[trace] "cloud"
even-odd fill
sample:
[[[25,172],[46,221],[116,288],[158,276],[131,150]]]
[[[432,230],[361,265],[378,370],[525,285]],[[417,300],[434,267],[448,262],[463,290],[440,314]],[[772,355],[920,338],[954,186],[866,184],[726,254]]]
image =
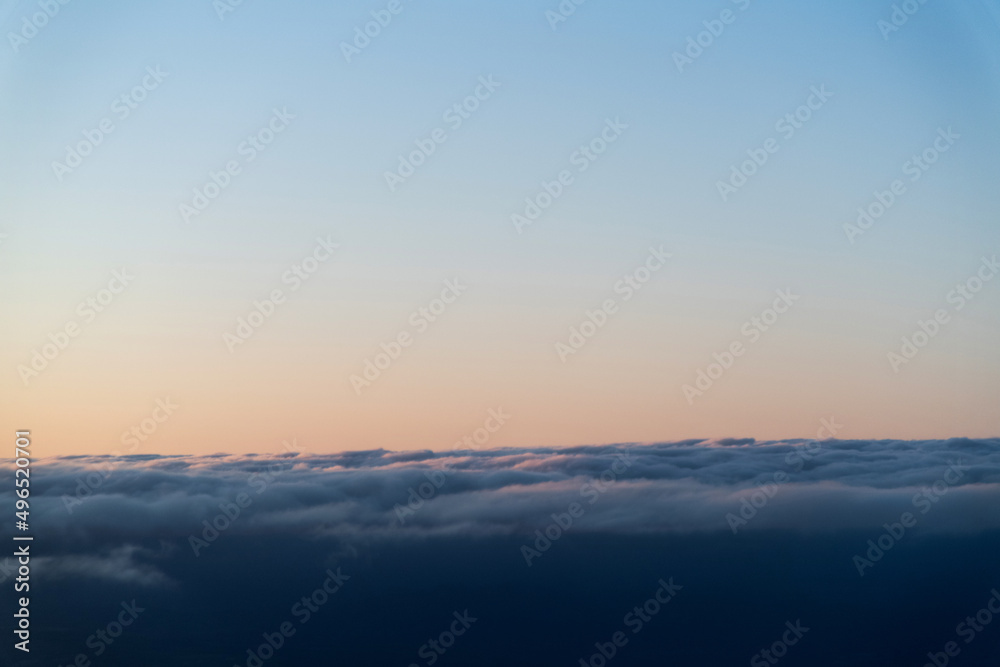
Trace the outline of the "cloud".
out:
[[[809,532],[874,527],[913,506],[913,496],[941,481],[951,465],[961,466],[946,489],[948,502],[934,502],[927,529],[969,531],[1000,527],[1000,516],[974,510],[1000,499],[1000,443],[997,439],[910,441],[805,441],[757,442],[748,439],[635,445],[440,452],[393,452],[378,450],[323,455],[209,456],[62,457],[40,461],[33,512],[52,531],[80,545],[106,544],[112,537],[123,545],[155,539],[177,539],[194,533],[244,493],[249,504],[227,530],[235,534],[272,533],[395,536],[462,533],[531,533],[574,502],[585,509],[576,531],[620,533],[729,531],[725,517],[764,485],[772,492],[747,530],[784,529]]]
[[[89,555],[75,555],[59,557],[40,557],[33,561],[42,577],[55,580],[85,577],[106,581],[143,587],[156,587],[169,585],[174,583],[152,564],[142,561],[156,555],[134,545],[126,545],[101,554]]]
[[[148,608],[142,629],[111,647],[121,664],[247,664],[246,651],[293,614],[294,605],[321,585],[331,567],[351,576],[343,591],[281,649],[286,664],[311,664],[319,655],[337,664],[412,664],[418,647],[437,635],[454,611],[469,609],[482,620],[463,642],[456,664],[508,665],[513,637],[525,665],[573,664],[622,627],[623,615],[654,593],[659,579],[673,577],[685,587],[649,633],[629,644],[620,664],[652,664],[681,656],[690,664],[736,664],[773,642],[786,620],[801,619],[815,629],[798,653],[807,664],[918,664],[927,651],[939,647],[964,614],[977,611],[997,582],[994,555],[1000,546],[1000,439],[983,440],[772,442],[733,439],[590,447],[398,452],[379,450],[321,455],[65,457],[37,461],[32,479],[33,613],[61,632],[40,645],[38,657],[60,665],[88,647],[83,639],[115,618],[122,600]],[[861,576],[854,560],[906,511],[918,522]],[[575,509],[573,521],[529,567],[523,553]],[[734,536],[730,516],[745,521]]]

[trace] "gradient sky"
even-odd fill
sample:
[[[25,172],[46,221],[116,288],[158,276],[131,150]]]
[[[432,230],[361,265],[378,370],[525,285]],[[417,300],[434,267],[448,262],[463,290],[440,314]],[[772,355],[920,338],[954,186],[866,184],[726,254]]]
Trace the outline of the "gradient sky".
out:
[[[15,53],[7,35],[38,9],[35,2],[0,2],[0,127],[0,279],[3,289],[0,401],[5,428],[31,428],[39,454],[109,453],[167,397],[180,406],[135,453],[277,452],[292,437],[306,451],[449,448],[500,406],[511,415],[489,446],[544,446],[707,437],[815,437],[822,418],[835,417],[845,438],[996,436],[1000,419],[1000,281],[991,282],[958,313],[945,298],[1000,249],[998,229],[1000,6],[996,1],[930,2],[885,40],[876,23],[892,15],[892,2],[706,2],[587,2],[553,30],[545,16],[557,0],[492,3],[402,1],[402,11],[349,63],[339,47],[388,2],[245,2],[221,21],[209,0],[170,3],[70,2]],[[561,362],[554,345],[614,292],[615,283],[661,244],[673,259],[576,354]],[[609,117],[629,126],[534,224],[518,234],[509,218],[601,130]],[[902,172],[902,165],[949,126],[962,137],[854,245],[842,229]],[[681,390],[741,333],[742,324],[769,306],[777,289],[791,289],[801,299],[691,406]],[[275,107],[296,117],[203,213],[186,225],[177,211],[270,118]],[[408,318],[456,277],[469,289],[359,396],[348,379],[402,331],[415,332]],[[386,187],[384,172],[439,126],[449,138],[395,193]],[[222,336],[276,287],[289,297],[255,335],[231,353]],[[781,147],[738,193],[723,203],[715,184],[771,136]],[[941,307],[952,319],[914,359],[894,373],[886,356]],[[17,369],[70,321],[82,323],[80,335],[25,387]],[[116,129],[60,183],[51,165],[107,116]],[[341,248],[294,293],[280,277],[328,234]],[[791,139],[780,138],[774,124],[823,84],[834,95]],[[728,8],[736,20],[681,73],[672,55]],[[98,292],[124,266],[135,280],[90,324],[77,314],[77,304]],[[169,75],[125,120],[118,120],[110,105],[156,65]],[[441,115],[491,75],[501,86],[456,130]]]

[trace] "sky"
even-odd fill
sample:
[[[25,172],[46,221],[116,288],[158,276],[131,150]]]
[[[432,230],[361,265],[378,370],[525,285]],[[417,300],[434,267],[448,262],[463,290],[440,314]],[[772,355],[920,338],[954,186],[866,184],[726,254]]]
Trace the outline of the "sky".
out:
[[[0,4],[0,127],[2,331],[0,399],[5,427],[30,428],[43,455],[274,453],[293,438],[302,451],[449,449],[480,432],[490,447],[544,447],[729,437],[812,438],[831,419],[840,438],[995,437],[1000,386],[1000,281],[989,282],[1000,246],[997,225],[998,3],[928,3],[894,26],[892,2],[587,2],[557,20],[558,2],[399,2],[320,3],[248,0],[234,7],[204,0],[169,3],[68,2],[36,31],[24,27],[39,5],[8,0]],[[889,207],[865,229],[856,228],[859,208],[876,210]],[[411,175],[399,162],[430,144]],[[366,43],[356,31],[380,17],[384,23]],[[745,183],[728,179],[756,155]],[[533,221],[527,199],[546,204]],[[263,322],[241,331],[240,318]],[[927,150],[934,163],[914,166]],[[83,141],[83,157],[66,156]]]

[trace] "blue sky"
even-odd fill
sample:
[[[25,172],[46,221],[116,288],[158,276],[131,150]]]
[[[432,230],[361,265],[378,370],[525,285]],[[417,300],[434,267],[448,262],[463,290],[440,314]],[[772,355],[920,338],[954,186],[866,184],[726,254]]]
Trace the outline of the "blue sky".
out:
[[[891,17],[893,3],[656,3],[587,1],[553,30],[545,16],[558,2],[469,3],[408,1],[367,48],[347,62],[339,46],[389,3],[245,2],[220,21],[211,2],[137,3],[71,1],[19,50],[0,48],[0,121],[7,129],[0,146],[0,197],[5,203],[1,270],[13,340],[4,359],[12,374],[113,267],[126,264],[144,277],[80,345],[96,356],[74,369],[63,359],[29,394],[14,388],[11,400],[40,411],[102,367],[92,406],[146,401],[158,391],[191,392],[221,424],[231,418],[188,383],[200,368],[221,379],[210,388],[246,406],[290,400],[304,431],[350,445],[433,446],[452,407],[475,415],[493,401],[523,402],[524,427],[509,437],[527,445],[706,435],[801,436],[823,412],[851,415],[859,436],[944,436],[968,426],[971,435],[992,435],[997,423],[980,416],[997,390],[998,284],[985,291],[901,378],[888,370],[884,355],[1000,245],[997,230],[997,2],[928,3],[886,39],[876,24]],[[410,355],[416,368],[392,370],[397,387],[358,400],[346,379],[448,278],[458,275],[470,282],[470,297]],[[333,234],[344,251],[234,363],[220,343],[220,333],[322,234]],[[802,308],[693,412],[679,391],[780,287],[803,293]],[[665,244],[675,262],[570,364],[561,364],[551,346],[641,260],[650,244]],[[287,128],[193,223],[183,223],[177,211],[277,109],[296,115]],[[611,118],[629,127],[533,226],[517,234],[510,220]],[[850,245],[842,228],[948,126],[962,136],[874,227]],[[470,94],[485,75],[501,85],[395,193],[386,188],[384,172],[439,126],[444,111]],[[53,175],[52,162],[110,113],[110,104],[158,65],[168,76],[62,183]],[[834,94],[736,194],[723,203],[715,184],[776,132],[775,122],[804,103],[815,85]],[[681,73],[672,55],[727,9],[736,19]],[[34,2],[5,2],[0,9],[5,36],[39,8]],[[152,370],[143,377],[101,363],[125,348]],[[370,416],[345,433],[324,420],[360,411]],[[232,438],[251,438],[258,427],[242,416]],[[403,406],[420,386],[429,395],[412,414]],[[398,430],[380,431],[386,415],[407,414]],[[579,416],[606,405],[609,415]]]

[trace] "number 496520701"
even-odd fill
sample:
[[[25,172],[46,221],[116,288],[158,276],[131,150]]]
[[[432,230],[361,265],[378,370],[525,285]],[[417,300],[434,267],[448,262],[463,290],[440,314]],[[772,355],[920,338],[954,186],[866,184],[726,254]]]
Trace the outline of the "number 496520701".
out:
[[[15,460],[15,482],[18,499],[16,502],[17,516],[21,521],[27,521],[29,492],[30,464],[30,453],[28,449],[30,445],[29,431],[17,431],[16,435]]]

